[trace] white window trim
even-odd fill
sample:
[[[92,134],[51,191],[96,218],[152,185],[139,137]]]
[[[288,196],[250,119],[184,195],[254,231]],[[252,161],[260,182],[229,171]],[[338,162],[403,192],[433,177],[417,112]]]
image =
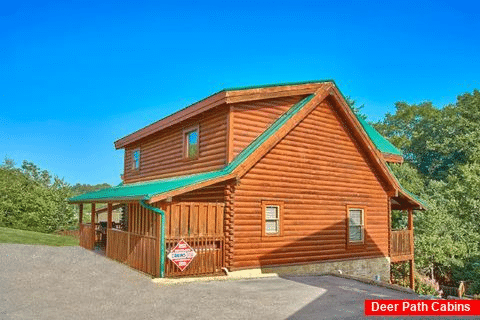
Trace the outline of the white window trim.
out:
[[[358,207],[351,206],[347,207],[347,230],[348,242],[351,244],[363,244],[365,241],[365,209],[362,207]],[[352,240],[350,237],[350,214],[352,210],[357,210],[361,211],[361,225],[357,225],[361,227],[361,239],[359,240]]]

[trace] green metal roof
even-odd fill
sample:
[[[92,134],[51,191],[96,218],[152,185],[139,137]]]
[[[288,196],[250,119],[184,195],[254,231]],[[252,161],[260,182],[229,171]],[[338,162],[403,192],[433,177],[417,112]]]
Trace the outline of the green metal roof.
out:
[[[384,137],[373,127],[366,121],[361,118],[357,116],[358,121],[360,122],[367,134],[378,150],[383,153],[387,153],[396,155],[403,156],[402,152],[398,149]]]
[[[169,178],[145,182],[126,184],[121,183],[120,185],[114,187],[76,196],[69,199],[70,202],[81,202],[109,200],[148,200],[155,196],[204,182],[214,179],[227,177],[241,164],[261,145],[309,102],[315,96],[312,94],[302,100],[289,109],[266,130],[244,149],[241,153],[236,156],[230,164],[220,170],[192,175]],[[403,154],[387,140],[377,132],[374,128],[361,118],[357,117],[367,134],[379,151],[399,155]],[[334,80],[316,80],[302,82],[275,84],[256,86],[231,88],[222,90],[223,91],[243,90],[276,86],[295,85],[311,83],[331,82],[335,84]]]
[[[272,87],[283,86],[290,86],[307,84],[316,83],[321,83],[330,82],[335,84],[336,85],[334,80],[330,79],[324,79],[320,80],[310,80],[306,81],[292,82],[276,83],[259,85],[247,86],[242,86],[226,88],[218,92],[217,93],[225,91],[234,91],[243,90],[256,89]]]
[[[108,189],[104,189],[80,195],[69,199],[70,202],[94,201],[109,200],[148,200],[155,196],[214,179],[225,177],[229,175],[241,164],[261,145],[299,111],[314,97],[313,93],[296,104],[275,121],[270,127],[259,136],[234,158],[233,161],[224,168],[220,170],[192,175],[169,178],[145,182],[129,184],[122,184]]]

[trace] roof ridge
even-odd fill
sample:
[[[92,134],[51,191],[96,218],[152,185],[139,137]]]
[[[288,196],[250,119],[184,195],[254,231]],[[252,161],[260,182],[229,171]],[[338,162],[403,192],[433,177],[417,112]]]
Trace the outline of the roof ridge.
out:
[[[324,79],[320,80],[310,80],[294,82],[286,82],[272,83],[260,85],[242,86],[225,88],[219,91],[219,92],[226,91],[234,91],[245,90],[256,89],[273,87],[288,86],[302,85],[306,84],[321,83],[331,82],[335,84],[336,85],[334,80],[332,79]]]

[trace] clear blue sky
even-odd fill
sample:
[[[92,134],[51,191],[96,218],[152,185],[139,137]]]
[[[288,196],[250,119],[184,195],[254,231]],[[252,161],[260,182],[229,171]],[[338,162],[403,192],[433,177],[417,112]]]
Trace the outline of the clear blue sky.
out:
[[[479,4],[459,1],[393,2],[389,4],[379,1],[271,1],[267,2],[249,1],[206,3],[200,1],[145,2],[116,1],[49,1],[41,2],[1,1],[0,9],[0,156],[7,156],[19,163],[25,159],[33,162],[72,183],[119,183],[123,167],[123,150],[115,151],[113,144],[115,140],[225,87],[318,79],[335,79],[343,93],[365,105],[364,111],[371,120],[379,120],[387,111],[394,112],[394,103],[399,100],[415,103],[429,100],[439,107],[455,101],[457,95],[480,88],[480,33]]]

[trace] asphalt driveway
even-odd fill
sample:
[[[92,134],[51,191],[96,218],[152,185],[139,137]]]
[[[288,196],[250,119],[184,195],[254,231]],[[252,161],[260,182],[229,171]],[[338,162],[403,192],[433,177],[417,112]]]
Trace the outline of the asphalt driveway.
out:
[[[178,285],[164,285],[153,283],[150,278],[123,265],[78,247],[58,247],[0,244],[0,319],[198,319],[323,319],[344,318],[357,319],[363,317],[363,300],[368,299],[416,299],[415,295],[369,285],[351,280],[328,276],[295,277],[203,282]]]

